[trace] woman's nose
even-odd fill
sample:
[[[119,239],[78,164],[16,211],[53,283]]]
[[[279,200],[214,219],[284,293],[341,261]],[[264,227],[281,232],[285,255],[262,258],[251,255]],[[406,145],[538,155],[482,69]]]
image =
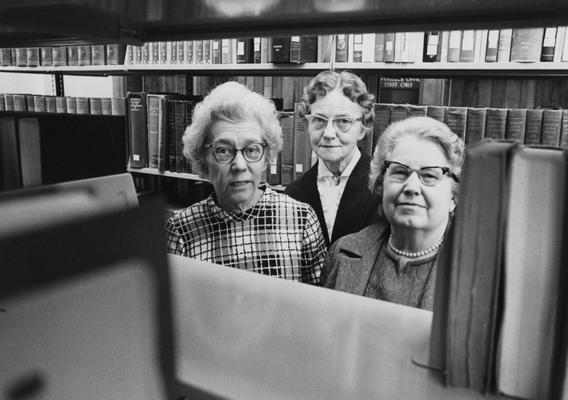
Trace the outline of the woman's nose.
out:
[[[242,170],[246,169],[248,164],[243,155],[241,151],[237,151],[233,160],[231,164],[232,169],[237,170]]]
[[[405,182],[404,187],[404,192],[416,194],[420,193],[422,186],[422,182],[421,182],[417,172],[413,170]]]
[[[332,139],[336,137],[337,136],[336,131],[336,129],[332,121],[330,120],[329,120],[323,132],[323,137],[328,139]]]

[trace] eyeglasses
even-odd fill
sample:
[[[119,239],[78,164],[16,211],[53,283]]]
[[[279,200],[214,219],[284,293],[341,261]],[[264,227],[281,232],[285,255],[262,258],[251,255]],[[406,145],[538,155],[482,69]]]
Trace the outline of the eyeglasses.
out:
[[[246,161],[250,163],[254,163],[260,161],[264,154],[267,143],[252,143],[240,149],[235,148],[231,146],[218,144],[210,144],[203,146],[206,148],[210,148],[215,159],[218,163],[225,164],[231,163],[236,158],[236,153],[240,151]]]
[[[443,178],[446,175],[459,182],[458,177],[451,171],[449,167],[433,166],[429,166],[418,169],[413,169],[406,165],[395,161],[385,161],[384,164],[386,175],[391,181],[402,183],[406,181],[414,171],[416,172],[421,182],[427,186],[436,186]]]
[[[329,118],[320,115],[310,114],[306,114],[305,117],[308,122],[309,129],[313,131],[318,132],[325,130],[330,120]],[[349,131],[355,121],[361,121],[363,117],[337,117],[331,119],[333,125],[339,132],[345,133]]]

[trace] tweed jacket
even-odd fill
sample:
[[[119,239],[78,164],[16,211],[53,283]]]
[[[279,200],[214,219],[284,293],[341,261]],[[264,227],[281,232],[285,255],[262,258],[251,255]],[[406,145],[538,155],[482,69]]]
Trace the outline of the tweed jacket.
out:
[[[342,236],[356,232],[379,220],[377,210],[380,201],[378,195],[372,194],[368,188],[368,179],[371,157],[363,153],[349,177],[338,207],[332,237],[329,238],[319,193],[317,187],[317,177],[318,167],[317,163],[304,175],[287,186],[285,193],[297,200],[311,205],[315,211],[321,226],[327,246],[328,246]]]
[[[386,221],[382,221],[367,227],[360,231],[341,238],[330,246],[321,276],[321,281],[324,287],[330,288],[359,295],[364,295],[380,249],[389,236],[390,228]]]

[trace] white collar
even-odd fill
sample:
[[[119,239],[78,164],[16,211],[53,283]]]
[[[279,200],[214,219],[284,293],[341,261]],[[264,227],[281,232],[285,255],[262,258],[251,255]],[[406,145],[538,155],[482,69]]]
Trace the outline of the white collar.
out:
[[[355,166],[361,157],[361,153],[357,147],[355,147],[352,153],[352,159],[346,167],[342,172],[340,176],[345,177],[349,177],[355,167]],[[317,177],[318,179],[326,177],[333,177],[334,175],[327,167],[324,162],[320,159],[318,163],[318,173]]]

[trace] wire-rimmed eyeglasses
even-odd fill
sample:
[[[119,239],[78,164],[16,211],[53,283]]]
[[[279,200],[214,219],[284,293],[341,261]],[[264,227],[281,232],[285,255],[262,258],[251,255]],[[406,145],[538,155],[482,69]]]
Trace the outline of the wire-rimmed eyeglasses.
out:
[[[331,118],[331,119],[320,115],[314,114],[306,114],[305,117],[307,120],[309,129],[315,132],[319,132],[325,130],[330,120],[335,128],[340,132],[345,133],[349,131],[353,125],[354,121],[361,121],[363,117],[352,117],[346,116]]]
[[[406,181],[414,171],[417,173],[418,177],[423,184],[427,186],[435,186],[442,180],[444,176],[449,176],[457,182],[459,182],[458,177],[451,171],[449,167],[435,166],[428,166],[417,169],[413,169],[406,165],[395,161],[384,161],[385,176],[392,181],[402,183]]]
[[[240,152],[245,160],[250,163],[254,163],[260,161],[264,154],[267,143],[252,143],[242,148],[238,149],[228,145],[214,143],[203,146],[210,149],[213,156],[218,163],[225,164],[231,163],[235,159],[237,152]]]

